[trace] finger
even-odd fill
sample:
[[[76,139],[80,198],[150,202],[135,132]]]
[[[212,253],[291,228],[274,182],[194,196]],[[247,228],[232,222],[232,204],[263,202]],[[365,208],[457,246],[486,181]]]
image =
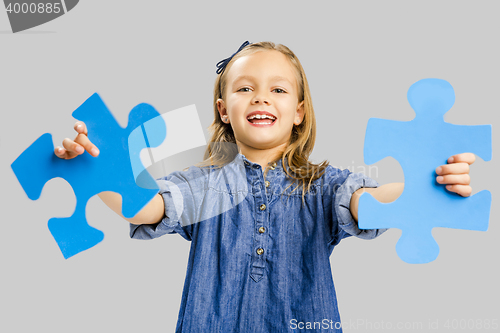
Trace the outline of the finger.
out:
[[[77,155],[79,155],[83,153],[85,151],[83,147],[77,143],[76,143],[68,138],[65,138],[63,141],[63,145],[64,147],[67,151],[69,155],[69,158],[71,158]]]
[[[54,152],[56,156],[63,159],[67,159],[68,158],[68,154],[66,150],[64,148],[57,146],[59,147],[55,147]]]
[[[80,134],[88,135],[86,124],[82,121],[77,121],[74,126],[74,129]]]
[[[457,193],[458,194],[464,197],[466,197],[470,196],[472,192],[472,188],[470,186],[466,185],[447,185],[446,188],[448,191]]]
[[[464,174],[469,173],[470,170],[469,163],[460,162],[459,163],[455,163],[443,165],[440,166],[435,170],[438,175],[459,174]]]
[[[95,157],[97,157],[99,153],[99,149],[90,141],[86,135],[82,134],[78,134],[74,141],[78,144],[80,145],[90,154]]]
[[[453,184],[465,185],[469,185],[470,183],[470,178],[469,174],[461,174],[457,175],[448,175],[440,176],[436,177],[436,181],[440,184],[448,184],[455,185]]]
[[[475,159],[475,155],[472,153],[460,153],[462,154],[457,154],[450,157],[447,162],[450,163],[455,163],[462,162],[470,164],[474,163]]]

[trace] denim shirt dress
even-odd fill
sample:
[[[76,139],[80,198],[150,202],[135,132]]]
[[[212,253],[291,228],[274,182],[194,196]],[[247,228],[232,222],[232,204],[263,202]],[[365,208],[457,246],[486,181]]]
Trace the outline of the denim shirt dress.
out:
[[[361,173],[353,173],[328,166],[324,175],[313,182],[302,203],[302,185],[298,186],[285,174],[280,161],[272,165],[265,178],[261,166],[249,160],[239,152],[233,161],[218,169],[212,167],[200,168],[193,166],[184,171],[177,171],[157,180],[165,205],[165,215],[160,223],[149,225],[130,225],[130,237],[137,239],[151,239],[176,232],[191,243],[186,275],[177,323],[176,332],[333,332],[342,332],[329,258],[335,246],[343,239],[352,235],[364,239],[375,238],[387,229],[360,230],[350,214],[349,206],[352,193],[362,187],[378,187],[377,182]]]

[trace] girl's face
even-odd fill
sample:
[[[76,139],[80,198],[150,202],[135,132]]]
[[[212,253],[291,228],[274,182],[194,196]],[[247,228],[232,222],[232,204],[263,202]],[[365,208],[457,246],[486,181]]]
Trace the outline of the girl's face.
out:
[[[301,123],[304,115],[303,106],[303,101],[299,103],[298,98],[298,87],[294,69],[285,55],[278,51],[270,50],[265,50],[237,59],[227,73],[225,99],[217,101],[218,110],[221,116],[228,115],[226,122],[231,124],[237,143],[240,148],[244,146],[256,149],[271,149],[288,143],[293,126]],[[276,118],[273,122],[268,119],[253,119],[253,123],[247,118],[255,112],[259,114],[266,113]],[[267,122],[271,124],[255,124]]]

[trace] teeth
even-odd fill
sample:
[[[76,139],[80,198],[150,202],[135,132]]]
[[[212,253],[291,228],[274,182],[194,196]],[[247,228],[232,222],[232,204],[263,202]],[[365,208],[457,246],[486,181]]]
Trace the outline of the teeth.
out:
[[[254,115],[250,117],[248,117],[249,121],[251,119],[265,119],[265,118],[273,120],[277,118],[270,116],[266,115],[262,115],[256,114],[258,115]]]

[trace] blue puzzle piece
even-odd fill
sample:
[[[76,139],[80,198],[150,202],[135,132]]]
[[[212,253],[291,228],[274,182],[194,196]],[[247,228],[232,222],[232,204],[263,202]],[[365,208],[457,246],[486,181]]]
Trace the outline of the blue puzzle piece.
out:
[[[491,125],[470,126],[456,125],[444,122],[443,115],[454,105],[455,97],[453,88],[447,81],[438,79],[424,79],[413,84],[408,91],[407,98],[416,114],[415,118],[408,122],[373,118],[369,119],[366,132],[364,147],[364,159],[366,164],[372,164],[390,155],[398,160],[404,172],[405,178],[404,191],[398,199],[391,203],[381,203],[368,193],[361,194],[358,211],[358,224],[361,229],[390,228],[398,228],[402,230],[402,234],[396,246],[397,253],[402,260],[409,263],[427,263],[436,259],[440,250],[431,233],[433,227],[442,227],[486,231],[488,227],[491,202],[491,193],[485,190],[467,198],[447,191],[442,184],[437,183],[435,169],[440,165],[447,164],[447,159],[453,155],[466,152],[472,152],[486,161],[490,161],[492,152],[491,133]]]
[[[13,162],[11,166],[21,185],[30,199],[34,200],[38,199],[46,182],[57,177],[65,179],[72,187],[75,193],[77,203],[73,216],[66,218],[53,218],[48,221],[48,227],[66,259],[99,243],[105,237],[102,232],[88,225],[85,216],[85,210],[88,200],[93,196],[104,191],[112,191],[122,195],[122,215],[128,218],[136,215],[158,192],[155,180],[147,173],[142,173],[140,187],[136,181],[131,166],[140,164],[139,153],[143,148],[160,146],[166,136],[166,128],[164,120],[153,107],[147,104],[139,104],[131,110],[127,127],[121,128],[96,92],[72,113],[73,117],[84,122],[87,126],[89,139],[100,149],[99,157],[93,157],[86,152],[82,155],[70,160],[61,159],[55,156],[52,136],[48,133],[41,136]],[[143,147],[136,143],[129,154],[129,135],[136,128],[143,125],[148,120],[148,136]]]

